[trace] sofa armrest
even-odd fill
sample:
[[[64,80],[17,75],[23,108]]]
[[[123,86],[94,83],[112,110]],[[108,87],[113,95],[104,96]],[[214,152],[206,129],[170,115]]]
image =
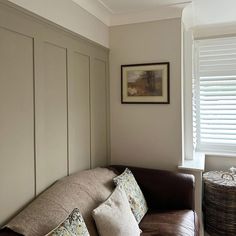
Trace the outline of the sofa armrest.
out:
[[[125,169],[127,167],[131,170],[141,189],[144,195],[147,202],[148,206],[151,210],[157,210],[186,209],[190,209],[194,210],[194,199],[195,183],[194,176],[189,174],[177,173],[165,170],[150,169],[144,168],[126,166],[117,165],[113,165],[108,168],[113,170],[116,174],[122,173]]]

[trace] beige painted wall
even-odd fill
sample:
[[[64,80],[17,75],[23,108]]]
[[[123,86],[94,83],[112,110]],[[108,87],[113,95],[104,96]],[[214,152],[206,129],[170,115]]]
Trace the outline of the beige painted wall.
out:
[[[11,2],[42,17],[70,30],[85,37],[102,45],[109,48],[109,28],[94,16],[89,13],[71,0],[8,0]]]
[[[112,164],[123,164],[147,167],[169,169],[174,170],[181,161],[182,150],[181,145],[181,19],[177,18],[146,23],[134,24],[112,27],[110,29],[110,80],[111,126],[111,160]],[[166,105],[158,104],[121,104],[120,92],[121,88],[120,69],[120,65],[125,64],[145,63],[154,62],[166,62],[170,62],[170,104]]]
[[[0,227],[19,211],[27,203],[60,178],[78,171],[107,164],[109,156],[109,146],[108,91],[108,50],[102,47],[60,29],[51,24],[4,4],[0,0],[0,137],[0,186],[2,190],[0,194]]]

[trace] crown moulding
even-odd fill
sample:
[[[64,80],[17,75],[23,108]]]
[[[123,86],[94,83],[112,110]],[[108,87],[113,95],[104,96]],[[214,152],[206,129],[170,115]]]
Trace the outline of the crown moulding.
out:
[[[94,16],[106,25],[108,26],[112,26],[129,24],[146,22],[166,19],[177,18],[182,16],[182,12],[185,7],[193,1],[188,1],[175,4],[165,5],[155,8],[148,10],[136,11],[132,11],[121,13],[115,13],[109,8],[103,4],[101,0],[93,1],[89,0],[85,1],[81,0],[72,0],[81,7]]]

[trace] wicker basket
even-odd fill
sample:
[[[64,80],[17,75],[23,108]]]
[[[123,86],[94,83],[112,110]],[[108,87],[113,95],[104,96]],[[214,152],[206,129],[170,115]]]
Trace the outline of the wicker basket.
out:
[[[204,173],[203,177],[204,183],[204,195],[203,206],[204,218],[205,230],[211,235],[220,236],[224,235],[231,236],[235,236],[236,234],[236,175],[231,173],[219,171],[212,171],[210,172]]]

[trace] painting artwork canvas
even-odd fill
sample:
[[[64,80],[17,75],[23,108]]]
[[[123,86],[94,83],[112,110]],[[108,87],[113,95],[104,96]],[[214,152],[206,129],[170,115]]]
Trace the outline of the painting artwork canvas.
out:
[[[121,103],[163,103],[169,104],[169,62],[163,63],[140,64],[126,65],[121,65]]]

